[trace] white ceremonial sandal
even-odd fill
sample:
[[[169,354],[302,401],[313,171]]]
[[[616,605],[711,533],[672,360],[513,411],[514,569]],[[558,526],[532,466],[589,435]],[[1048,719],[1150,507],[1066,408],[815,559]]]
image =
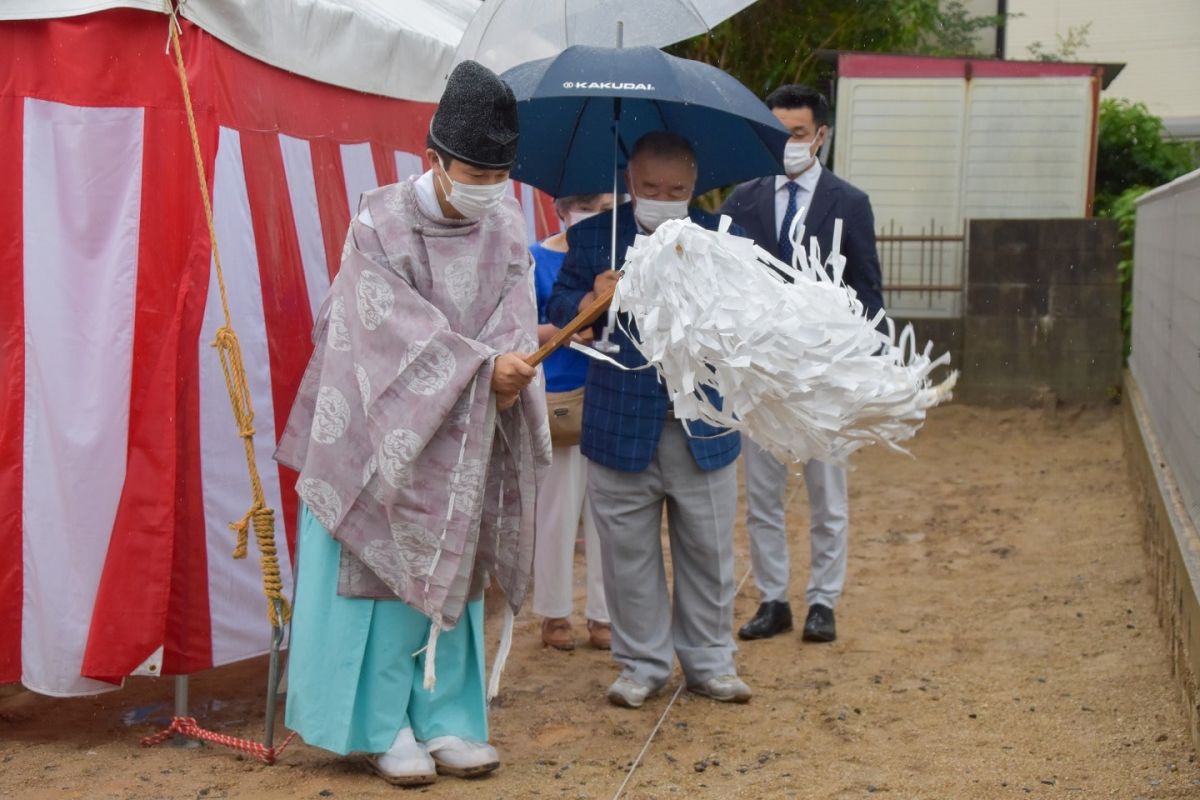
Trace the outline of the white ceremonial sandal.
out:
[[[489,744],[465,740],[456,736],[442,736],[431,739],[424,743],[424,747],[434,761],[438,773],[459,777],[477,777],[491,772],[499,767],[499,758],[496,749]]]
[[[437,771],[435,762],[416,740],[410,726],[398,732],[390,748],[385,752],[375,756],[368,756],[367,762],[375,773],[393,785],[407,786],[426,785],[437,781]]]

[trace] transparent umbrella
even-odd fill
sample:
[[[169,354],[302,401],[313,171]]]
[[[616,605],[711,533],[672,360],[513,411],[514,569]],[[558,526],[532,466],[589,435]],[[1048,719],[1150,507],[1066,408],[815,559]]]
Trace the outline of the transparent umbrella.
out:
[[[455,63],[471,58],[499,73],[520,63],[556,55],[571,45],[612,46],[616,44],[617,22],[624,23],[623,46],[628,47],[648,46],[662,47],[706,32],[739,11],[752,4],[755,0],[486,0],[470,20],[456,53]]]

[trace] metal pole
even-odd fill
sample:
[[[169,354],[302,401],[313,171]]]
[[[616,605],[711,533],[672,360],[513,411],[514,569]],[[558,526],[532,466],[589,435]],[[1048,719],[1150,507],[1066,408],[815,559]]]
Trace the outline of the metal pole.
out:
[[[616,257],[618,208],[618,173],[619,125],[621,106],[620,98],[614,98],[613,136],[613,175],[612,188],[613,200],[611,224],[610,269],[614,271],[617,269]],[[597,350],[610,353],[618,351],[618,347],[610,342],[609,338],[616,321],[616,309],[615,304],[608,308],[606,326],[600,341],[594,345]],[[623,21],[617,21],[616,48],[623,48]]]
[[[188,716],[188,675],[179,675],[175,677],[175,689],[174,716],[184,717]]]
[[[189,679],[187,675],[176,675],[175,680],[174,717],[189,717]],[[181,734],[177,733],[173,736],[174,744],[179,747],[194,748],[201,746],[199,742]]]
[[[276,715],[278,702],[278,689],[280,677],[280,653],[284,632],[282,622],[272,628],[272,642],[269,659],[268,686],[265,716],[265,732],[264,743],[268,749],[273,747],[274,742]],[[277,619],[282,621],[284,613],[281,602],[276,599],[272,601],[275,608]]]

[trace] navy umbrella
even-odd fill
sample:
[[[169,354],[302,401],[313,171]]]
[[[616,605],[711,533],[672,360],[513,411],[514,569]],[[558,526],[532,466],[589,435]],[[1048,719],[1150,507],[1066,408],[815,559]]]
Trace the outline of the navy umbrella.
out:
[[[646,132],[664,130],[680,134],[692,144],[698,164],[697,193],[750,178],[783,173],[782,155],[789,133],[754,94],[727,73],[703,63],[675,57],[651,47],[615,48],[571,46],[555,57],[528,62],[509,69],[502,76],[516,94],[521,135],[512,177],[556,196],[605,192],[624,188],[620,173],[635,142]]]

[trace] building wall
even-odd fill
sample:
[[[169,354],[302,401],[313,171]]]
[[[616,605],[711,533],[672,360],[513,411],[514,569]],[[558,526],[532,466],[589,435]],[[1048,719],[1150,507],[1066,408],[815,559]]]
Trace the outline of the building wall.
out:
[[[1009,220],[972,220],[969,232],[969,262],[961,382],[955,394],[968,402],[1005,405],[1054,400],[1088,403],[1103,402],[1121,383],[1122,339],[1120,324],[1121,292],[1117,270],[1118,252],[1116,222],[1104,219],[1013,219]]]
[[[1200,264],[1196,263],[1200,245],[1200,169],[1146,195],[1138,202],[1135,243],[1133,297],[1131,370],[1145,398],[1149,416],[1186,503],[1193,525],[1200,526]]]
[[[880,234],[962,234],[965,220],[980,218],[1061,218],[1085,216],[1090,182],[1093,127],[1092,77],[1040,77],[1030,78],[958,77],[845,77],[838,82],[834,171],[869,194]],[[946,244],[936,271],[931,273],[923,243],[905,243],[888,253],[900,266],[885,265],[890,285],[952,284],[962,282],[963,245]],[[959,294],[950,293],[888,292],[887,308],[904,317],[958,317],[962,312]]]
[[[1161,621],[1170,639],[1173,667],[1190,712],[1193,741],[1200,747],[1200,265],[1197,261],[1200,245],[1200,169],[1140,198],[1137,209],[1133,295],[1133,342],[1124,395],[1129,460],[1143,508],[1146,542],[1151,558]]]
[[[1049,51],[1057,48],[1056,34],[1065,36],[1070,28],[1092,23],[1086,37],[1088,45],[1079,52],[1074,60],[1098,63],[1125,63],[1125,67],[1105,92],[1105,97],[1117,97],[1144,102],[1154,114],[1162,117],[1172,135],[1200,139],[1200,90],[1196,81],[1200,71],[1200,3],[1196,0],[1032,0],[1008,0],[1008,10],[1013,15],[1007,25],[1005,58],[1012,60],[1029,59],[1028,45],[1039,40]],[[969,4],[974,13],[995,13],[996,3],[978,0]]]
[[[983,79],[972,81],[968,101],[964,159],[965,167],[962,210],[966,219],[1081,216],[1085,213],[1090,179],[1092,130],[1091,81],[1077,78]]]

